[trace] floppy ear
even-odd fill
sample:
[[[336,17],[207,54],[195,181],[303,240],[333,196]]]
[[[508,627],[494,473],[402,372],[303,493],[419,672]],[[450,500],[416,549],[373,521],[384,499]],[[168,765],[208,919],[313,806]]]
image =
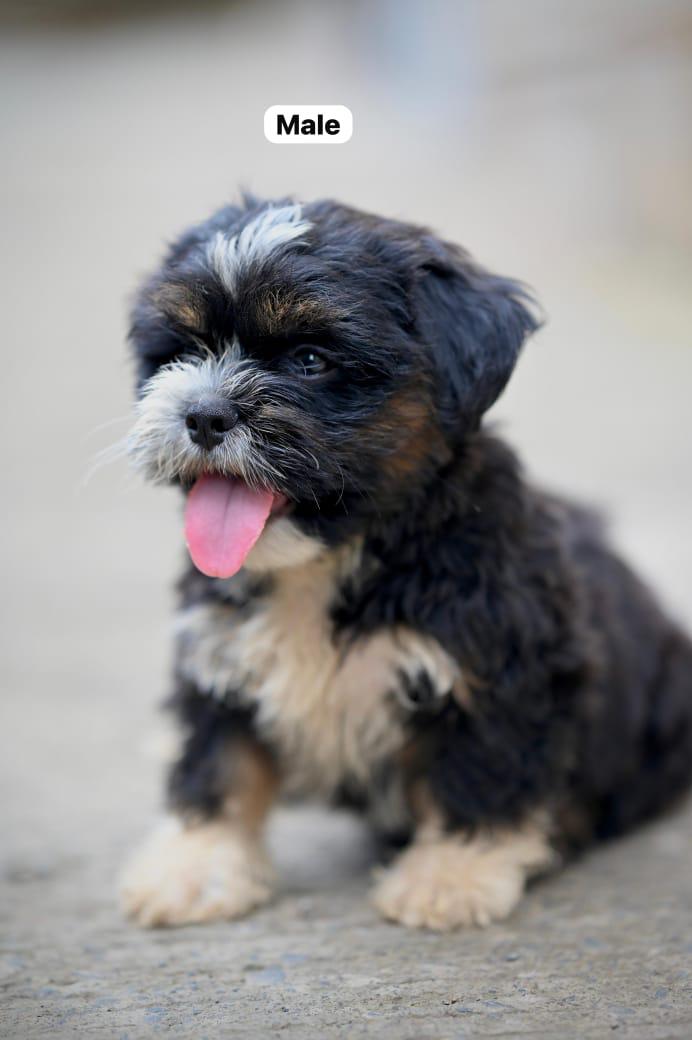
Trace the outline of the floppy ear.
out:
[[[488,273],[476,265],[461,249],[428,238],[429,254],[418,271],[418,326],[432,353],[439,380],[439,397],[444,421],[450,431],[462,433],[477,428],[482,416],[502,392],[511,374],[524,341],[540,324],[532,297],[520,283]]]

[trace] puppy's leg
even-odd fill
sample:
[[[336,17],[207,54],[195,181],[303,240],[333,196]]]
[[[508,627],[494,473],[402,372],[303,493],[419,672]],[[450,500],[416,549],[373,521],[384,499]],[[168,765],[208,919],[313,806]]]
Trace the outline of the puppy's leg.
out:
[[[121,881],[122,906],[127,914],[142,926],[177,925],[240,917],[269,900],[272,890],[272,871],[262,845],[263,822],[273,801],[277,784],[276,773],[268,752],[253,738],[248,717],[188,690],[185,695],[184,713],[190,730],[182,755],[170,774],[169,797],[172,812],[126,865]]]
[[[546,828],[539,822],[527,823],[521,826],[496,828],[467,833],[445,831],[441,821],[430,817],[418,827],[413,843],[381,874],[373,892],[373,904],[386,919],[411,927],[423,927],[443,931],[471,925],[484,926],[508,916],[518,903],[528,878],[543,871],[551,864],[554,855],[549,843]]]

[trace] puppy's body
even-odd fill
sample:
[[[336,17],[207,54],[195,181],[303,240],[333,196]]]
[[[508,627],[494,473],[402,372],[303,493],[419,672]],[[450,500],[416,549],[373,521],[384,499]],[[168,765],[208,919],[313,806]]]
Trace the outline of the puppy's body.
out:
[[[152,477],[189,482],[214,472],[275,489],[288,504],[271,517],[234,577],[208,577],[191,568],[179,590],[175,703],[187,735],[169,784],[170,805],[183,824],[165,831],[132,863],[125,884],[127,908],[144,923],[170,923],[238,915],[267,898],[270,888],[258,832],[275,791],[359,805],[383,833],[411,844],[378,883],[374,901],[385,916],[410,924],[443,928],[505,916],[514,906],[528,877],[554,863],[554,855],[616,833],[654,813],[686,786],[692,766],[692,649],[634,576],[607,548],[592,516],[531,489],[508,448],[481,430],[480,417],[505,384],[531,320],[515,284],[481,273],[469,260],[419,229],[371,218],[329,203],[304,208],[255,206],[224,211],[181,241],[143,295],[133,331],[145,385],[133,452]],[[243,421],[211,449],[191,447],[180,425],[191,402],[212,392],[238,405]],[[320,372],[297,375],[281,364],[314,343]]]

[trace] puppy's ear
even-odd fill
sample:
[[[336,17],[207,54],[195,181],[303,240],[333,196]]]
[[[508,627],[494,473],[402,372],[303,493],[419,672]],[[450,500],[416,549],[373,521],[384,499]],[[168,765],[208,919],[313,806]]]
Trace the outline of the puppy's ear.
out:
[[[482,416],[502,392],[511,374],[526,337],[541,325],[533,298],[520,283],[488,273],[478,266],[461,249],[430,238],[425,243],[427,256],[419,267],[417,284],[418,326],[432,353],[439,380],[439,399],[445,426],[452,432],[463,433],[477,428]]]

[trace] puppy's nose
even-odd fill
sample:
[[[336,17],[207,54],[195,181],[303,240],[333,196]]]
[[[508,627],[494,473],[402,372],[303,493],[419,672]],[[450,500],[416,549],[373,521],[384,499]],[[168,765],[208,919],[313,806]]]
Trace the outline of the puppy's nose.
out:
[[[201,399],[189,409],[186,415],[185,423],[191,440],[205,450],[210,451],[221,443],[229,430],[237,424],[239,417],[239,413],[236,407],[230,402],[218,397],[206,397]]]

